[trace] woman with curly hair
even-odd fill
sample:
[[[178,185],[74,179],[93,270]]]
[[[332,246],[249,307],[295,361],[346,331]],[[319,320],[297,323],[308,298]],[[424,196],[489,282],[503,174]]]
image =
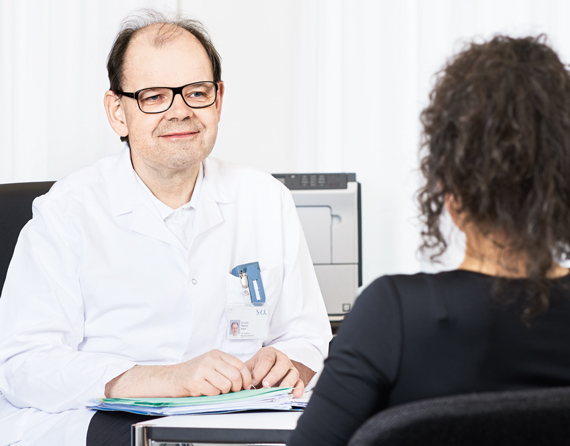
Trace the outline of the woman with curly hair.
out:
[[[381,276],[362,293],[341,327],[310,402],[288,445],[344,445],[365,420],[387,407],[422,399],[456,394],[570,385],[570,274],[559,263],[570,255],[570,74],[542,36],[516,39],[499,35],[486,43],[471,43],[466,50],[451,59],[438,75],[428,106],[422,113],[423,134],[421,170],[426,182],[417,195],[424,225],[422,250],[434,260],[448,248],[440,227],[445,209],[466,237],[465,259],[456,270],[433,274]]]

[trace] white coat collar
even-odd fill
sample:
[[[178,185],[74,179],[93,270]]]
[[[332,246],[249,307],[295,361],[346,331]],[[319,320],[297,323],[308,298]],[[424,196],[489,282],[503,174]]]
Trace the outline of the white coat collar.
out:
[[[181,249],[185,249],[179,240],[166,226],[158,213],[142,189],[138,184],[131,160],[129,147],[125,146],[122,152],[118,154],[116,163],[111,170],[107,179],[109,186],[109,194],[113,216],[118,217],[125,214],[133,213],[130,229],[164,241]],[[194,224],[194,238],[211,228],[225,221],[217,204],[232,204],[233,200],[226,187],[219,170],[219,161],[214,159],[205,159],[204,164],[204,175],[199,198],[196,208],[196,218]]]
[[[118,216],[127,213],[132,212],[138,187],[135,173],[131,161],[129,148],[126,144],[125,147],[117,156],[117,161],[113,167],[107,179],[109,186],[111,204],[113,215]],[[208,158],[203,162],[204,166],[204,175],[202,189],[207,190],[211,198],[218,203],[231,203],[234,201],[227,189],[224,183],[219,170],[220,162],[214,158]]]

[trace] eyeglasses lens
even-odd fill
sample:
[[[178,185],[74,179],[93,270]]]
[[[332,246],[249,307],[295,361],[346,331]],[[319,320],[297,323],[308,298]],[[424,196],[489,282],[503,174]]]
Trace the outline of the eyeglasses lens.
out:
[[[173,90],[169,88],[149,88],[139,92],[138,99],[139,105],[142,111],[148,113],[159,113],[167,110],[171,105],[173,101]],[[203,83],[196,83],[185,86],[182,91],[182,95],[183,99],[187,105],[193,108],[203,108],[212,105],[216,99],[216,84],[212,82],[205,82]]]

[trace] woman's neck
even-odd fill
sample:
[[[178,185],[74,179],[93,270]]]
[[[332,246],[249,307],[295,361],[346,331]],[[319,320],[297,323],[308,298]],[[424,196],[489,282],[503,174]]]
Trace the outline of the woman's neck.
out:
[[[505,243],[492,236],[473,235],[466,232],[466,247],[463,262],[459,265],[458,269],[476,272],[492,276],[512,278],[523,278],[528,277],[526,265],[526,256],[522,254],[515,256],[507,254],[504,247]],[[550,278],[558,278],[567,275],[569,270],[555,262],[546,276]]]

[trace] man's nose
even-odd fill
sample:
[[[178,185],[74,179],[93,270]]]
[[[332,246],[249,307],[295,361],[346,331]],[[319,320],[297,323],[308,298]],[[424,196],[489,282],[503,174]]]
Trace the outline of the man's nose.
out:
[[[186,117],[190,116],[194,113],[193,109],[188,106],[184,101],[180,93],[176,93],[174,96],[172,105],[166,112],[168,118],[171,119],[175,118],[179,119],[183,119]]]

